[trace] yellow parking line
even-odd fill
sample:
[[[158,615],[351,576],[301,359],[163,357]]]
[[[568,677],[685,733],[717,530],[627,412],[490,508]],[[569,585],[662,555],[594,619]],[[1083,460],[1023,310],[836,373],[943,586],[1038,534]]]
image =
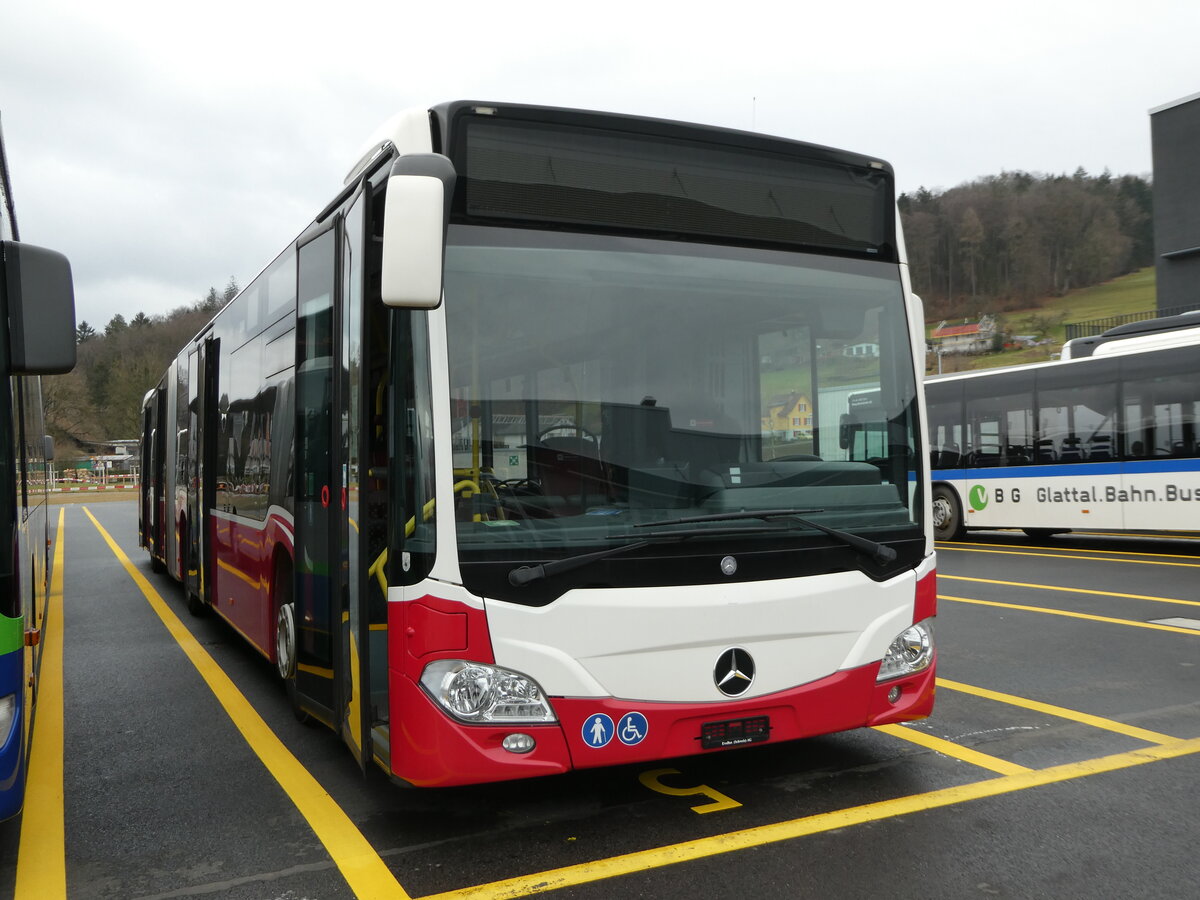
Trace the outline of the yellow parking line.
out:
[[[116,557],[137,585],[163,623],[208,685],[249,745],[291,799],[322,843],[356,895],[361,898],[397,898],[408,900],[408,896],[377,853],[346,814],[278,738],[212,657],[199,643],[86,507],[84,511]]]
[[[24,809],[22,817],[15,886],[15,900],[54,900],[67,897],[65,862],[64,787],[63,581],[65,510],[60,507],[47,612],[44,616],[36,712],[33,721],[32,755],[29,760]]]
[[[942,678],[937,678],[937,687],[948,689],[1074,721],[1094,727],[1118,733],[1151,743],[1164,744],[1175,743],[1177,739],[1163,734],[1131,726],[1121,722],[1096,716],[1078,711]]]
[[[1172,604],[1200,607],[1200,601],[1185,600],[1155,596],[1123,593],[1050,585],[1017,582],[964,576],[947,575],[939,572],[937,577],[939,581],[952,580],[989,584],[1030,589],[1130,599],[1144,600]]]
[[[944,739],[910,728],[899,725],[874,726],[876,730],[927,748],[959,760],[1005,775],[1031,771],[1029,768],[974,750]]]
[[[1145,764],[1200,753],[1200,738],[1039,770],[1033,770],[968,784],[694,840],[430,896],[422,900],[450,900],[454,898],[510,898],[560,889],[765,845],[888,818],[930,810]]]
[[[1020,548],[1004,549],[979,549],[951,544],[938,544],[936,549],[948,551],[952,550],[967,553],[976,553],[1023,556],[1030,556],[1074,560],[1162,566],[1200,568],[1200,562],[1185,563],[1161,561],[1161,559],[1129,559],[1110,556],[1071,556],[1063,552],[1052,553],[1027,551]],[[1102,553],[1106,551],[1077,551],[1075,553]],[[1159,558],[1160,554],[1139,554]],[[1177,558],[1196,558],[1180,556]],[[1121,553],[1122,557],[1126,555],[1134,555]]]
[[[1172,559],[1196,559],[1195,554],[1175,554],[1109,549],[1057,547],[1052,548],[1038,547],[1026,547],[1022,545],[999,545],[994,543],[972,542],[939,542],[935,543],[938,549],[970,551],[971,548],[981,548],[998,552],[1029,553],[1040,550],[1052,550],[1066,558],[1075,558],[1068,554],[1108,554],[1114,557],[1135,556]],[[1134,537],[1135,535],[1124,534],[1120,537]],[[1116,558],[1104,561],[1124,561]]]
[[[1130,627],[1172,632],[1200,638],[1200,630],[1189,628],[1152,623],[1049,608],[957,597],[937,594],[939,600],[1025,611],[1087,620]]]
[[[1122,532],[1118,533],[1097,531],[1071,531],[1076,535],[1110,538],[1115,537],[1125,538],[1162,539],[1178,540],[1186,542],[1196,542],[1199,536],[1196,532],[1175,532],[1167,531],[1154,533]]]

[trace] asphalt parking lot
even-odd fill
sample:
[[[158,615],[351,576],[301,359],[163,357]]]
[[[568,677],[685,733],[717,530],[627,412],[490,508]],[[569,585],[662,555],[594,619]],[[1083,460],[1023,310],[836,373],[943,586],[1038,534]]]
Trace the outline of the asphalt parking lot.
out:
[[[516,896],[547,891],[570,897],[887,896],[902,897],[1189,897],[1200,879],[1195,802],[1200,765],[1200,540],[1064,535],[1037,543],[1015,533],[973,533],[964,543],[939,545],[939,692],[934,717],[919,723],[668,761],[653,768],[617,768],[486,787],[428,790],[398,788],[373,769],[363,776],[338,738],[295,721],[269,666],[217,619],[191,619],[175,584],[150,572],[149,559],[136,546],[136,505],[88,500],[51,507],[62,512],[62,847],[26,870],[61,878],[70,897],[213,897],[282,898]],[[0,893],[13,891],[22,844],[21,819],[0,825]],[[16,896],[35,898],[49,881],[22,881]]]

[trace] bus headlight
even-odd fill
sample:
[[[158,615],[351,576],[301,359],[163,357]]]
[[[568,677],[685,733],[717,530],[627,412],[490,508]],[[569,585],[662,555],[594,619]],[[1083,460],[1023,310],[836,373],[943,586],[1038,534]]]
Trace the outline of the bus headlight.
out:
[[[876,682],[881,682],[910,675],[924,670],[931,664],[934,653],[934,645],[931,620],[926,620],[910,627],[900,634],[890,645],[881,663]]]
[[[496,666],[463,660],[440,660],[428,664],[421,676],[421,686],[445,711],[464,722],[480,724],[488,723],[555,722],[556,716],[538,684],[523,674]]]

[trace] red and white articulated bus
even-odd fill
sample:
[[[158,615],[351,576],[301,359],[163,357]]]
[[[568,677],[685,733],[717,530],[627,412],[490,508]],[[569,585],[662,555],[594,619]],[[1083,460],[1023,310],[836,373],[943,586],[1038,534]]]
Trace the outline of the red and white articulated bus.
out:
[[[145,402],[141,535],[155,563],[181,582],[193,612],[215,611],[276,665],[295,710],[338,731],[364,767],[372,760],[397,780],[424,787],[488,782],[708,752],[926,717],[933,707],[935,572],[920,374],[924,345],[920,301],[910,291],[890,165],[870,157],[758,134],[651,119],[545,107],[456,102],[402,113],[382,126],[327,207],[183,350]]]

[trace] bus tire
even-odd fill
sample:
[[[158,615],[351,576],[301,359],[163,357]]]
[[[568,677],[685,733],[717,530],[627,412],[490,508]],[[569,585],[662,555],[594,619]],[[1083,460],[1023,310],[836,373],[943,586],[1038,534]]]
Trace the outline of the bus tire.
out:
[[[208,615],[211,608],[195,593],[189,590],[187,600],[187,607],[190,614],[195,617],[202,618]]]
[[[932,513],[934,536],[936,540],[947,541],[956,541],[961,539],[965,533],[960,502],[952,489],[943,485],[933,487],[932,498]]]
[[[1031,528],[1022,528],[1025,535],[1030,538],[1036,540],[1044,540],[1058,534],[1068,533],[1070,529],[1042,528]]]
[[[275,568],[275,655],[276,669],[284,685],[290,707],[297,721],[308,724],[311,716],[301,708],[296,684],[297,646],[291,572],[288,566],[278,563]]]
[[[195,564],[194,557],[194,548],[190,542],[186,518],[181,518],[179,531],[181,552],[181,577],[184,587],[188,611],[193,617],[202,618],[210,612],[210,607],[201,598],[198,593],[189,588],[189,566]]]

